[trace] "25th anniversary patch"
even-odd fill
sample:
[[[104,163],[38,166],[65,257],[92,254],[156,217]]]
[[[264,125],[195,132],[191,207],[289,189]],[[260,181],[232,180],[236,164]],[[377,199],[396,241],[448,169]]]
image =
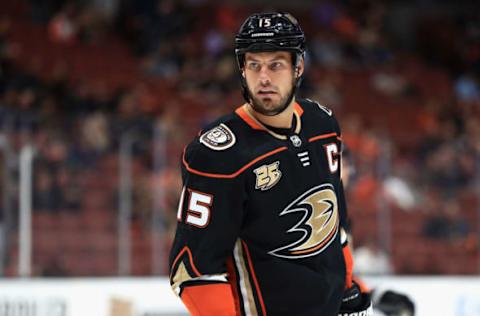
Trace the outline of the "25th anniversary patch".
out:
[[[236,140],[235,136],[231,130],[227,126],[222,123],[222,124],[211,129],[200,136],[200,142],[206,146],[214,150],[224,150],[234,145]]]

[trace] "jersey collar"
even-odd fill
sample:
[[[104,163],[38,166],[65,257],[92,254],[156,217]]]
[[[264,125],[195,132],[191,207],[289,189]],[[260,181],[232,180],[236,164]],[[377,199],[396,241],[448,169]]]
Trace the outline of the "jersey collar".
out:
[[[287,136],[276,133],[272,130],[267,127],[258,120],[252,115],[248,109],[248,104],[246,103],[236,109],[235,113],[252,128],[256,130],[261,130],[265,131],[269,133],[273,136],[279,139],[286,140]],[[301,106],[296,102],[294,104],[294,116],[296,119],[296,123],[295,134],[299,134],[301,129],[301,117],[303,114],[303,110]]]

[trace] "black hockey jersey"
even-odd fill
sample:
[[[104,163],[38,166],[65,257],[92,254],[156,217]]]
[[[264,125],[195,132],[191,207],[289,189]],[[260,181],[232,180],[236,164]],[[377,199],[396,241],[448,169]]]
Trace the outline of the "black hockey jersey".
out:
[[[341,136],[337,122],[330,109],[309,100],[301,100],[294,104],[295,129],[287,135],[277,133],[254,118],[246,105],[239,107],[235,112],[223,117],[212,124],[185,149],[182,158],[183,188],[177,213],[178,225],[170,259],[172,288],[181,296],[184,290],[191,287],[219,284],[230,284],[237,315],[293,315],[297,316],[336,315],[340,306],[345,283],[346,266],[340,240],[340,231],[346,219],[343,189],[340,179],[341,153]]]

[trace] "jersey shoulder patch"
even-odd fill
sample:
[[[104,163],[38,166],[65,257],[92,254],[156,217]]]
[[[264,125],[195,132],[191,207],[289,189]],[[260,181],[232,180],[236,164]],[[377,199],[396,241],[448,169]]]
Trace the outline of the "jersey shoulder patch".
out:
[[[220,124],[210,129],[201,135],[199,139],[200,143],[213,150],[220,151],[225,150],[231,147],[235,144],[236,140],[235,134],[224,123],[220,123]]]

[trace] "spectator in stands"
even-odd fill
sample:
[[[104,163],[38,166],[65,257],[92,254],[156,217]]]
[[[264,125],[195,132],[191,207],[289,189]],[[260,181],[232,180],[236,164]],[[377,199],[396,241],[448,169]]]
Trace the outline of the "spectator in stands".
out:
[[[58,184],[58,186],[62,191],[62,197],[60,206],[61,210],[67,211],[78,212],[81,206],[82,192],[81,188],[78,182],[79,174],[71,168],[66,165],[62,165],[56,172],[54,181]]]
[[[442,191],[447,197],[451,197],[455,196],[458,189],[467,186],[471,178],[471,164],[466,159],[469,157],[461,158],[458,154],[459,152],[453,144],[447,144],[443,144],[430,155],[427,159],[425,167],[425,176],[428,184]]]
[[[37,211],[46,212],[56,212],[60,209],[63,198],[61,189],[60,188],[55,181],[55,179],[50,171],[44,166],[39,165],[36,172],[34,180],[33,193],[33,209]]]
[[[480,117],[471,116],[466,119],[465,126],[465,130],[466,146],[470,152],[470,156],[474,159],[480,157]],[[473,174],[479,174],[478,166],[473,170]]]
[[[462,103],[480,103],[480,85],[478,77],[475,73],[471,72],[470,73],[466,73],[458,77],[454,83],[454,87],[457,100]]]
[[[459,205],[457,200],[453,198],[449,198],[449,199],[440,203],[440,209],[434,211],[425,222],[423,229],[423,232],[426,237],[433,239],[446,240],[453,241],[464,240],[468,238],[471,228],[467,221],[462,216]]]
[[[343,84],[344,80],[342,73],[338,69],[330,68],[323,73],[321,78],[313,78],[306,82],[310,82],[312,85],[308,91],[308,95],[311,95],[313,100],[321,100],[322,103],[330,105],[329,107],[337,111],[339,111],[344,101],[343,95],[341,92],[341,85]],[[308,76],[307,79],[311,79]]]
[[[377,67],[377,69],[370,79],[372,87],[377,91],[387,96],[394,98],[411,95],[414,90],[414,88],[410,82],[406,78],[402,76],[399,70],[397,65],[393,62],[389,62]]]
[[[53,16],[49,22],[48,27],[49,34],[52,41],[66,44],[73,43],[76,39],[78,28],[75,21],[75,16],[76,10],[73,2],[66,2],[62,9]]]
[[[95,156],[103,153],[109,150],[111,141],[109,131],[110,128],[108,120],[106,116],[103,112],[95,112],[85,117],[83,121],[82,128],[82,138],[85,139],[85,148],[90,154]]]
[[[359,10],[360,14],[359,20],[361,21],[358,33],[356,46],[361,63],[368,65],[372,64],[376,65],[391,61],[393,54],[388,45],[383,33],[383,29],[385,16],[385,5],[380,2],[370,1],[365,4],[363,10]]]
[[[389,257],[382,249],[378,247],[376,240],[369,239],[362,245],[357,245],[354,251],[355,264],[354,267],[355,273],[359,275],[376,275],[389,274],[393,272],[393,269],[390,263]]]
[[[312,62],[326,68],[337,68],[342,66],[345,61],[344,60],[342,45],[339,38],[330,32],[322,32],[321,28],[314,36],[311,46]]]

